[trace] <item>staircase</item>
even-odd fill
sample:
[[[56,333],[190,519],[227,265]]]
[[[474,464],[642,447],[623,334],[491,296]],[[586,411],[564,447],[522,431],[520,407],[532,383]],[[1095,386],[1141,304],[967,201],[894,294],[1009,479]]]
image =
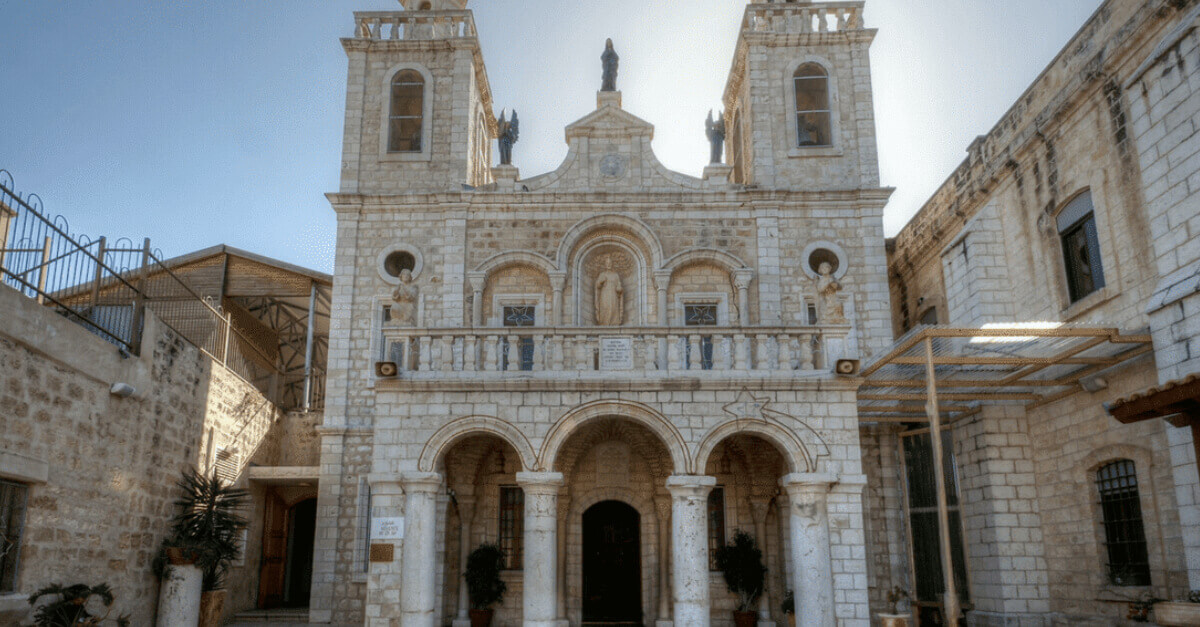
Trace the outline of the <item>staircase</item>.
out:
[[[239,613],[233,617],[226,627],[309,627],[307,609],[277,609],[275,610],[257,610]]]

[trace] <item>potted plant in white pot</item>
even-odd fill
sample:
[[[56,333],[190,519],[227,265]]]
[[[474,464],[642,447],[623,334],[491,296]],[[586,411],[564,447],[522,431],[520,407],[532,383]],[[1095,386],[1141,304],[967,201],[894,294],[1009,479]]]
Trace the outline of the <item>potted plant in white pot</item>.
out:
[[[177,566],[177,557],[182,555],[185,561],[191,560],[201,573],[200,605],[196,624],[202,627],[218,627],[223,612],[226,594],[225,585],[229,567],[240,554],[239,535],[249,522],[241,514],[249,496],[249,491],[236,488],[215,475],[207,476],[192,469],[185,472],[178,484],[184,495],[174,503],[180,510],[173,520],[172,537],[164,543],[163,555],[159,557]]]
[[[494,614],[493,605],[501,602],[507,586],[500,576],[505,564],[503,551],[495,544],[483,544],[469,554],[464,576],[466,582],[471,608],[469,613],[472,627],[490,627]]]
[[[1160,625],[1172,627],[1179,626],[1191,626],[1200,625],[1200,589],[1189,593],[1185,601],[1159,602],[1153,605],[1154,620]]]
[[[718,568],[723,574],[729,591],[735,593],[738,597],[737,608],[734,613],[735,627],[754,627],[757,622],[755,605],[763,590],[766,569],[762,562],[762,552],[756,545],[754,538],[744,531],[738,530],[731,543],[718,549],[715,557]]]

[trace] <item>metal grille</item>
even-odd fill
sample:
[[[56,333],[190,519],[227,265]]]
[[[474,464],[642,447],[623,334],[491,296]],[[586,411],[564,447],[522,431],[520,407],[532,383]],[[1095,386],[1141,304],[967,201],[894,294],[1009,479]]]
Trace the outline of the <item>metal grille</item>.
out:
[[[716,326],[718,322],[718,308],[716,304],[702,304],[698,305],[685,305],[684,309],[685,317],[685,325],[690,326]],[[712,370],[714,362],[713,357],[714,346],[712,336],[701,336],[699,350],[700,350],[701,370]],[[685,351],[689,368],[692,357],[689,351]]]
[[[27,497],[27,486],[9,482],[0,481],[0,592],[12,592],[15,588],[21,539],[24,522]]]
[[[710,493],[707,501],[709,565],[710,570],[718,570],[716,559],[717,551],[725,545],[725,503],[723,487],[715,487]]]
[[[499,527],[499,545],[505,556],[505,569],[518,570],[523,567],[523,528],[524,498],[522,489],[518,487],[500,487]]]
[[[536,323],[536,306],[505,306],[503,310],[505,327],[533,327]],[[517,342],[519,354],[515,356],[520,360],[518,366],[521,371],[532,371],[534,360],[534,340],[530,337],[520,337]],[[508,369],[511,350],[507,339],[504,346],[504,368]]]
[[[1130,460],[1119,460],[1101,467],[1097,472],[1096,481],[1099,492],[1108,556],[1108,569],[1110,581],[1118,586],[1146,586],[1151,584],[1147,546],[1144,531],[1135,463]]]
[[[916,600],[921,603],[940,604],[945,589],[944,572],[941,556],[936,481],[934,472],[931,434],[925,433],[903,437],[903,444],[907,479],[906,483],[914,563]],[[969,602],[969,594],[957,483],[957,466],[953,451],[950,431],[942,431],[942,441],[944,452],[943,464],[955,587],[963,604]]]

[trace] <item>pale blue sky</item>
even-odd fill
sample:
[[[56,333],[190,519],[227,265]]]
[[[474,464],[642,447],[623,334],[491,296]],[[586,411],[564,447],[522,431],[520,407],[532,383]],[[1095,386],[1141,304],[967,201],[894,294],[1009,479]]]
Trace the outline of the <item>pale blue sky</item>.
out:
[[[133,0],[103,2],[0,0],[0,167],[12,171],[19,191],[39,193],[49,212],[66,215],[74,231],[92,235],[145,237],[169,256],[223,243],[322,270],[331,270],[335,220],[323,194],[337,189],[342,134],[346,63],[338,38],[352,33],[352,11],[399,9],[396,0],[325,0],[172,2]],[[566,153],[562,127],[593,110],[604,38],[612,36],[622,57],[620,84],[626,109],[658,126],[653,148],[668,167],[697,176],[708,158],[702,123],[708,110],[719,106],[745,1],[734,0],[616,0],[589,2],[562,0],[474,0],[474,10],[497,108],[519,109],[523,132],[513,159],[525,178],[556,168]],[[883,184],[898,188],[884,217],[886,232],[892,236],[959,164],[973,138],[988,131],[1099,5],[1101,0],[868,0],[866,22],[880,31],[872,55]]]

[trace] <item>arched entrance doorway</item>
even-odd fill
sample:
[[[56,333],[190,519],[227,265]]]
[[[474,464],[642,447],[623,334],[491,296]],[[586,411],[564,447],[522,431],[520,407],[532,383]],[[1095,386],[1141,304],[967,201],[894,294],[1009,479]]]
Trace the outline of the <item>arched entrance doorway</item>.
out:
[[[640,532],[640,516],[633,507],[623,502],[610,500],[597,503],[584,512],[582,525],[583,547],[583,564],[582,599],[584,625],[603,624],[611,625],[630,624],[642,624]]]

